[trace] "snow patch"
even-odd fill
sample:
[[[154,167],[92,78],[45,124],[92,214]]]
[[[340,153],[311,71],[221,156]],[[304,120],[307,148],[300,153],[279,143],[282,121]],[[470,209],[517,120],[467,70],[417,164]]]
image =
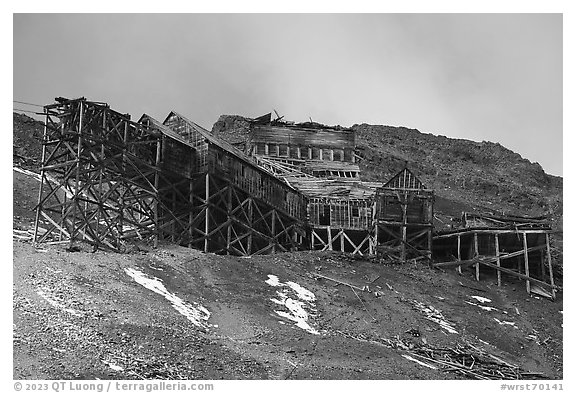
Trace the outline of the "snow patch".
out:
[[[122,371],[125,369],[121,367],[110,362],[103,361],[103,363],[107,364],[112,370],[117,371]]]
[[[184,301],[174,294],[170,293],[165,287],[160,279],[146,275],[146,274],[135,269],[130,268],[126,268],[125,272],[137,282],[146,288],[156,293],[161,295],[171,303],[173,308],[183,315],[196,326],[207,329],[210,325],[207,322],[211,314],[207,309],[198,303],[191,304]]]
[[[447,321],[440,310],[436,309],[432,306],[428,306],[420,302],[416,301],[411,301],[415,308],[425,314],[426,318],[438,324],[442,328],[449,332],[449,333],[458,334],[454,327]]]
[[[515,325],[515,322],[504,321],[500,321],[500,320],[496,318],[492,318],[500,325],[508,325],[512,326],[517,329],[519,328]]]
[[[481,303],[488,303],[492,302],[491,300],[480,296],[477,296],[473,295],[469,297],[471,297],[475,299]]]
[[[484,306],[480,304],[473,303],[468,301],[465,301],[465,303],[476,306],[486,311],[499,311],[499,310],[493,307],[488,306]]]
[[[310,326],[308,322],[309,316],[307,309],[314,314],[316,311],[314,303],[316,299],[315,295],[310,291],[295,282],[291,282],[281,283],[278,277],[274,275],[268,275],[268,279],[264,282],[272,286],[281,288],[276,292],[277,298],[270,298],[273,303],[284,307],[289,311],[273,310],[278,315],[294,322],[296,326],[312,334],[320,334],[317,330]],[[289,295],[295,295],[295,298],[290,297]]]
[[[272,286],[279,286],[281,285],[277,276],[273,275],[268,275],[268,280],[264,281],[268,284]]]

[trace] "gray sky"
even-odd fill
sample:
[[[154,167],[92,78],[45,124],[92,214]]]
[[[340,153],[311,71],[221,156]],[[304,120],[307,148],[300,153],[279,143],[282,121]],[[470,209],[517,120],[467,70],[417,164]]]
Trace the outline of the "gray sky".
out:
[[[562,14],[147,14],[14,14],[14,99],[48,105],[57,96],[72,98],[82,96],[92,100],[109,102],[114,110],[130,113],[135,121],[145,112],[162,121],[172,108],[209,129],[221,114],[238,114],[253,117],[275,110],[290,120],[305,121],[310,117],[315,121],[346,126],[363,123],[403,126],[455,138],[498,142],[532,161],[539,162],[547,173],[562,176]]]

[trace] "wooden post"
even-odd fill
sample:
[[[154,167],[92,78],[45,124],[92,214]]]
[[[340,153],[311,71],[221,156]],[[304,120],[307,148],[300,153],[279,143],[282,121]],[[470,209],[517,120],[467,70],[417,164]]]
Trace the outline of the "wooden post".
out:
[[[315,250],[315,230],[313,226],[311,229],[310,235],[311,233],[311,250]]]
[[[552,286],[552,290],[551,291],[553,299],[555,298],[554,281],[552,263],[550,248],[549,235],[550,234],[546,233],[546,252],[548,261],[548,265],[550,277],[550,282]]]
[[[193,225],[194,213],[193,204],[194,200],[193,195],[194,188],[193,187],[193,182],[190,178],[189,185],[189,224],[188,222],[189,227],[188,229],[189,239],[188,248],[192,248],[193,232]]]
[[[378,253],[378,234],[379,230],[378,221],[376,221],[375,226],[374,244],[374,254],[377,255]]]
[[[253,220],[253,205],[252,205],[254,202],[252,197],[249,197],[248,206],[248,215],[250,231],[248,238],[247,250],[247,254],[250,255],[252,254],[253,232],[252,230]]]
[[[230,255],[230,246],[231,240],[232,222],[231,220],[232,216],[231,214],[232,210],[232,185],[228,183],[227,196],[227,218],[228,222],[227,231],[227,243],[226,245],[227,255]]]
[[[207,253],[208,251],[208,245],[209,223],[209,210],[210,188],[209,173],[206,173],[205,178],[205,225],[204,238],[205,236],[204,245],[204,252]]]
[[[474,256],[476,259],[479,255],[478,246],[478,235],[476,231],[474,234]],[[478,263],[476,263],[475,266],[475,276],[477,281],[479,281],[480,275],[480,267]]]
[[[45,117],[43,134],[42,147],[42,158],[40,174],[40,184],[38,196],[38,204],[36,208],[34,235],[34,243],[37,243],[38,239],[38,232],[40,216],[42,198],[44,181],[45,181],[45,172],[44,168],[45,164],[46,152],[47,132],[49,115],[48,110],[44,108]],[[60,238],[62,235],[62,230],[60,230]],[[66,195],[66,193],[63,194]]]
[[[161,151],[161,145],[162,137],[157,140],[156,152],[154,185],[155,191],[155,196],[153,202],[153,208],[155,229],[154,243],[154,247],[157,249],[160,235],[161,222],[160,224],[159,220],[158,201],[161,196],[159,190],[160,173]],[[127,136],[126,131],[124,136],[125,146],[126,150]],[[125,158],[124,156],[123,161],[124,163]],[[124,206],[121,207],[124,208]]]
[[[177,220],[173,220],[172,223],[171,228],[172,236],[171,234],[172,243],[176,243],[176,230],[178,222]],[[172,212],[176,212],[176,193],[173,189],[172,191],[171,206]]]
[[[461,237],[460,233],[458,233],[457,238],[457,256],[459,263],[461,260]],[[462,269],[460,265],[458,267],[458,271],[461,275],[462,273]]]
[[[82,145],[83,111],[84,106],[82,101],[79,102],[80,110],[78,130],[78,143],[76,155],[76,164],[75,185],[75,189],[72,207],[72,227],[70,232],[70,236],[69,243],[71,247],[74,241],[76,226],[76,213],[78,202],[79,189],[80,173],[80,166],[81,160],[80,160]]]
[[[433,243],[432,236],[432,227],[431,229],[429,226],[427,235],[428,239],[428,250],[427,254],[429,259],[428,264],[431,266],[433,262],[432,257],[432,252],[433,246],[432,241]]]
[[[525,271],[525,275],[529,277],[530,276],[529,271],[529,260],[528,251],[527,240],[527,236],[526,232],[523,232],[523,237],[524,257]],[[530,281],[526,279],[526,290],[529,295],[530,293]]]
[[[328,244],[329,250],[332,251],[333,249],[332,243],[331,228],[330,226],[327,226]]]
[[[277,242],[276,235],[276,214],[277,214],[275,209],[272,210],[271,219],[272,217],[271,226],[272,237],[273,239],[272,252],[275,253],[276,251],[276,246]]]
[[[496,263],[499,268],[501,265],[500,257],[499,244],[499,237],[497,232],[495,235],[495,247]],[[501,271],[499,270],[497,270],[497,280],[498,286],[501,286]]]
[[[544,250],[540,250],[540,272],[542,281],[545,281],[545,254]]]
[[[404,199],[402,202],[402,208],[403,220],[401,228],[402,237],[401,254],[401,258],[404,263],[406,260],[406,254],[407,232],[407,213],[408,195],[408,191],[404,191]]]
[[[340,238],[341,252],[343,252],[345,251],[344,236],[344,230],[342,227],[340,230]]]

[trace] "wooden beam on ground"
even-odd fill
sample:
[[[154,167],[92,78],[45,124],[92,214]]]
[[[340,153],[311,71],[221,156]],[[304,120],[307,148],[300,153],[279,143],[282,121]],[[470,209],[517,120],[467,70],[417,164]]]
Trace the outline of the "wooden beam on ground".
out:
[[[362,291],[364,291],[364,289],[359,287],[342,281],[332,278],[320,274],[314,273],[312,273],[312,275],[335,282],[339,284],[345,285],[352,288]]]

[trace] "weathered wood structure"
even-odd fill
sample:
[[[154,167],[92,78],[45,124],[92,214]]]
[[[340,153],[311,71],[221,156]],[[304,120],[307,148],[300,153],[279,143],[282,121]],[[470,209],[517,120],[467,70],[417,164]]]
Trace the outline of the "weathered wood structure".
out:
[[[555,299],[556,286],[554,282],[549,236],[551,232],[551,226],[541,218],[502,216],[464,212],[462,218],[462,227],[450,230],[436,233],[434,237],[434,252],[435,266],[442,267],[456,267],[461,271],[462,267],[474,266],[476,280],[496,272],[497,282],[500,287],[503,277],[512,277],[525,281],[527,293],[534,292]]]
[[[251,131],[246,146],[247,153],[255,157],[264,165],[268,164],[272,167],[284,167],[285,171],[280,171],[276,173],[287,174],[286,170],[293,170],[319,178],[336,178],[359,179],[360,169],[356,162],[355,151],[356,147],[354,130],[338,126],[332,127],[313,122],[301,123],[296,124],[279,120],[270,121],[270,115],[259,118],[251,124]]]
[[[404,168],[382,187],[376,190],[375,201],[374,234],[374,241],[377,252],[395,255],[402,261],[409,259],[424,257],[431,261],[432,246],[433,214],[434,195],[432,190],[427,190],[421,181],[409,169]]]
[[[305,243],[306,199],[302,194],[259,166],[246,155],[174,111],[161,123],[146,115],[137,122],[130,121],[130,117],[111,110],[107,104],[92,102],[83,98],[74,100],[59,99],[57,104],[45,106],[46,121],[43,141],[42,180],[37,209],[35,242],[84,240],[95,245],[121,251],[125,240],[133,237],[162,239],[211,252],[245,255],[298,249]]]
[[[405,169],[385,184],[361,181],[355,154],[355,135],[353,129],[326,126],[316,123],[292,123],[259,119],[253,123],[245,151],[240,150],[178,113],[172,112],[161,122],[145,114],[135,123],[129,116],[112,110],[107,104],[89,101],[84,98],[70,100],[61,98],[44,109],[46,115],[41,174],[42,180],[37,209],[35,242],[84,240],[96,246],[122,251],[127,240],[135,238],[157,242],[163,240],[209,252],[237,255],[249,255],[301,249],[336,250],[364,255],[397,250],[400,260],[429,254],[433,196],[409,170]]]
[[[337,250],[359,254],[374,254],[378,250],[399,261],[424,255],[430,259],[431,250],[433,203],[433,192],[425,189],[419,179],[406,168],[397,174],[386,184],[361,181],[360,171],[356,158],[356,143],[354,130],[338,126],[332,127],[312,122],[296,124],[279,120],[271,121],[269,115],[254,120],[245,149],[262,165],[266,166],[279,177],[299,190],[308,198],[308,223],[310,227],[310,245],[312,249],[325,250]]]
[[[382,184],[377,183],[344,181],[337,179],[318,179],[296,178],[291,180],[291,183],[308,197],[308,220],[310,235],[310,245],[313,250],[336,250],[355,254],[366,255],[374,253],[373,247],[372,224],[374,212],[374,202],[373,198],[376,188]]]

